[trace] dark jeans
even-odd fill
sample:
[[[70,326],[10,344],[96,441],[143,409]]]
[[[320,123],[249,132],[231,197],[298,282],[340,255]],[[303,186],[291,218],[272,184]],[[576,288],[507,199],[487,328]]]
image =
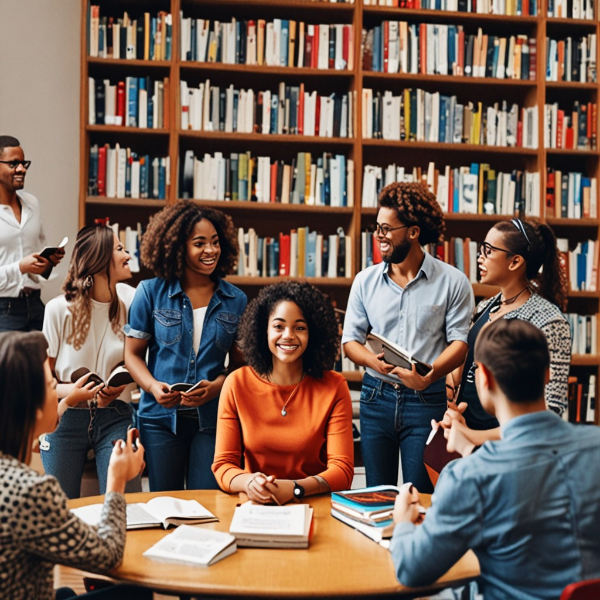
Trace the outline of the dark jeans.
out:
[[[45,308],[40,296],[40,291],[38,290],[33,292],[28,296],[13,298],[0,298],[0,332],[13,331],[21,331],[42,330]]]
[[[196,411],[180,411],[177,420],[177,433],[173,434],[170,427],[156,420],[138,416],[141,441],[145,449],[145,455],[149,480],[150,491],[161,491],[191,489],[219,489],[211,468],[214,459],[216,435],[216,428],[200,429]]]
[[[69,588],[61,588],[56,591],[55,600],[67,600],[73,598],[91,600],[152,600],[153,596],[152,590],[135,586],[121,585],[115,585],[80,595],[77,595],[74,591]]]
[[[447,405],[445,391],[442,386],[439,391],[415,391],[401,385],[397,388],[365,373],[361,393],[360,408],[361,444],[368,486],[397,484],[399,457],[401,458],[403,481],[413,483],[420,492],[430,493],[434,490],[423,462],[423,454],[427,439],[431,431],[431,419],[442,420]]]

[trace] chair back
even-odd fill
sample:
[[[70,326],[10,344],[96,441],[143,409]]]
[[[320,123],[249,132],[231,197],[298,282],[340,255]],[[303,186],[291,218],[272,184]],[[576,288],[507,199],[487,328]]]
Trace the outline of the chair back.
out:
[[[593,579],[569,584],[563,591],[560,597],[560,600],[596,600],[600,599],[600,579]]]

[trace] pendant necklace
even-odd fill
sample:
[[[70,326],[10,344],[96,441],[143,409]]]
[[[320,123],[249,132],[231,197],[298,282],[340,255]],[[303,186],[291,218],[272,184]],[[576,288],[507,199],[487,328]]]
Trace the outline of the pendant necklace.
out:
[[[529,285],[522,289],[522,290],[512,297],[501,301],[490,309],[489,312],[490,315],[495,313],[499,311],[503,305],[510,305],[514,303],[526,290],[529,290]]]
[[[286,408],[290,401],[293,399],[297,392],[303,380],[304,380],[305,374],[303,374],[301,379],[289,396],[282,407],[281,414],[283,417],[287,416],[287,412]]]

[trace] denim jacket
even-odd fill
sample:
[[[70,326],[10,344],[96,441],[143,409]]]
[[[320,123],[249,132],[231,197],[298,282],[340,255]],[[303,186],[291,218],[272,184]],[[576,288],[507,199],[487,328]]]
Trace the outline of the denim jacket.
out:
[[[202,379],[213,380],[224,371],[224,360],[235,339],[239,320],[246,306],[247,300],[246,295],[232,284],[220,279],[207,308],[198,354],[193,350],[193,309],[190,300],[182,289],[179,280],[166,281],[160,277],[140,282],[130,308],[129,321],[123,330],[128,337],[148,340],[148,369],[157,380],[169,384],[183,382],[194,383]],[[177,408],[166,408],[158,403],[151,394],[142,391],[138,415],[147,418],[159,420],[176,432]],[[197,408],[201,429],[216,428],[218,397]]]

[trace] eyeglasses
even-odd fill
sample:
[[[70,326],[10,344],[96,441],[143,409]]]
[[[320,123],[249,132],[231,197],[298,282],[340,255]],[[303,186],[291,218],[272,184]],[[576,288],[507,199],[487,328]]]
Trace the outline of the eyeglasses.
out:
[[[479,255],[483,255],[486,259],[489,257],[492,250],[503,252],[510,256],[514,254],[514,253],[507,250],[492,245],[487,242],[480,243],[478,251]]]
[[[18,165],[21,165],[26,171],[30,166],[32,161],[30,160],[21,160],[1,161],[0,159],[0,163],[7,164],[12,170],[16,169]]]
[[[405,228],[410,227],[410,225],[404,225],[393,228],[386,224],[381,225],[378,223],[376,223],[375,234],[385,237],[393,231]]]
[[[531,243],[527,235],[523,224],[521,220],[517,218],[516,218],[511,220],[511,221],[524,237],[526,240],[528,245],[526,250],[528,253],[531,249]]]

